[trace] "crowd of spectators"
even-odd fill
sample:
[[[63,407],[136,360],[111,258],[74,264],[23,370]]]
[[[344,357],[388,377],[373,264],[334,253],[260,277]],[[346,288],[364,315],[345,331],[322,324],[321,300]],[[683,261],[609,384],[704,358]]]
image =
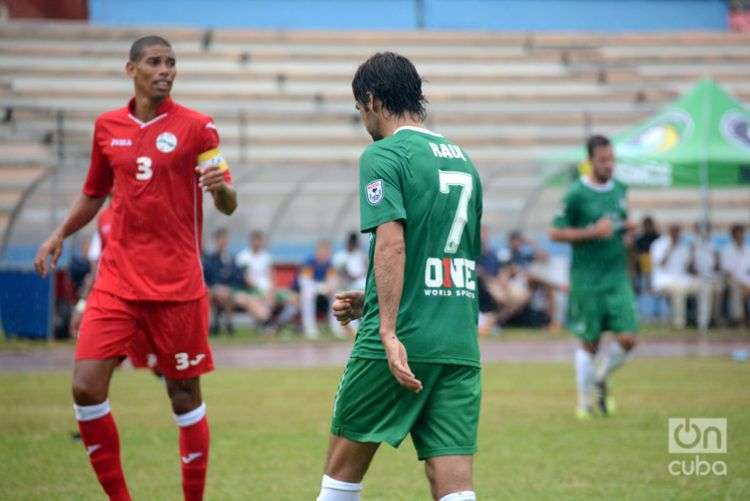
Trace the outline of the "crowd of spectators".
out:
[[[684,235],[683,227],[676,223],[668,223],[665,234],[660,234],[652,218],[647,217],[642,221],[641,230],[635,242],[635,283],[643,317],[656,319],[667,318],[675,328],[684,328],[690,321],[700,328],[747,325],[750,320],[748,305],[750,298],[750,247],[745,239],[745,227],[741,224],[731,225],[728,242],[719,248],[712,236],[710,225],[696,222],[690,235]]]
[[[312,253],[298,265],[275,262],[263,232],[256,230],[249,232],[247,246],[235,254],[230,253],[228,230],[221,228],[214,231],[208,250],[203,255],[203,268],[211,303],[211,334],[234,334],[237,314],[263,334],[272,335],[284,327],[298,330],[308,339],[320,337],[319,324],[326,324],[334,336],[344,338],[353,336],[357,327],[356,321],[344,327],[332,317],[330,306],[336,293],[345,290],[364,290],[368,259],[357,232],[349,233],[339,250],[334,253],[332,242],[323,239],[317,242]],[[745,237],[745,226],[739,223],[731,226],[728,239],[713,234],[709,225],[696,222],[688,235],[680,224],[669,223],[662,234],[653,218],[645,216],[634,239],[632,264],[635,290],[643,323],[664,321],[679,329],[691,324],[700,328],[750,325],[750,247]],[[510,232],[505,245],[498,248],[491,242],[488,229],[482,228],[482,252],[477,267],[480,317],[479,326],[480,335],[492,334],[507,326],[558,330],[565,321],[565,282],[551,272],[549,253],[518,230]],[[70,296],[84,296],[91,284],[102,245],[97,232],[92,239],[82,237],[67,266]],[[65,319],[65,336],[69,322],[74,331],[81,317],[72,300],[58,304],[57,319]]]
[[[330,306],[336,293],[342,290],[363,290],[367,268],[367,256],[361,247],[358,233],[349,234],[342,250],[333,255],[332,242],[324,239],[317,242],[313,253],[303,261],[301,266],[292,268],[285,276],[275,273],[274,260],[267,247],[265,235],[260,231],[251,231],[248,237],[248,246],[233,256],[228,252],[229,240],[227,230],[220,228],[214,232],[211,251],[204,253],[203,266],[212,308],[211,333],[216,334],[225,331],[232,336],[235,330],[233,319],[236,313],[245,313],[263,334],[272,335],[285,326],[299,326],[305,338],[314,339],[320,337],[319,321],[325,319],[334,336],[344,338],[353,335],[352,326],[341,327],[332,315]]]
[[[502,326],[531,327],[547,327],[554,331],[560,329],[561,317],[557,311],[559,302],[556,298],[557,293],[565,292],[566,287],[550,280],[547,265],[550,255],[533,241],[527,238],[518,230],[509,233],[507,246],[497,249],[491,244],[488,228],[482,227],[482,253],[477,267],[478,273],[479,305],[480,310],[479,327],[480,336],[496,333]]]

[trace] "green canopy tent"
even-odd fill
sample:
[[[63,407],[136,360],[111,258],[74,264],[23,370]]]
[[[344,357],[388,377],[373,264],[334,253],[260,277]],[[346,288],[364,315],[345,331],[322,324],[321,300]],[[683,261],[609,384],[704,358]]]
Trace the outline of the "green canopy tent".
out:
[[[708,220],[708,189],[746,185],[750,188],[750,111],[726,93],[720,86],[710,79],[705,79],[696,84],[689,92],[661,110],[656,116],[613,137],[617,162],[615,176],[630,186],[651,187],[697,187],[702,188],[705,214]],[[585,149],[581,147],[549,156],[544,162],[569,166],[574,165],[585,171],[587,167]],[[546,183],[562,180],[559,173]]]

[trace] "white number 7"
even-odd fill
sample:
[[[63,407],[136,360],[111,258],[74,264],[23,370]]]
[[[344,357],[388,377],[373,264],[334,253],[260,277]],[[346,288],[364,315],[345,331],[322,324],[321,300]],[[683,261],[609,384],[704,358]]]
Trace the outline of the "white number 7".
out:
[[[452,254],[457,252],[465,226],[468,221],[468,204],[472,194],[473,188],[473,182],[471,174],[455,171],[439,171],[440,192],[444,194],[450,194],[450,186],[459,186],[461,190],[457,208],[444,250],[445,253]]]

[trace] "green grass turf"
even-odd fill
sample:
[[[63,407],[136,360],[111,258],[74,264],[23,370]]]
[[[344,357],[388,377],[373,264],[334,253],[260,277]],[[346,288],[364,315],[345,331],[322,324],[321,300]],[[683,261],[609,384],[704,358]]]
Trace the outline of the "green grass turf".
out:
[[[565,364],[494,364],[484,367],[484,397],[474,483],[480,499],[750,499],[750,365],[722,359],[640,360],[630,363],[612,380],[619,407],[618,415],[582,423],[573,418],[574,388],[572,368]],[[212,445],[207,492],[207,500],[313,500],[317,492],[325,453],[332,398],[341,368],[283,370],[220,370],[204,378],[204,392],[212,428]],[[4,461],[0,473],[0,500],[97,500],[103,498],[81,445],[69,437],[75,427],[69,394],[68,373],[0,374],[0,449]],[[123,370],[116,373],[110,397],[121,434],[124,468],[135,500],[178,500],[180,496],[177,433],[161,383],[147,373]],[[667,417],[728,417],[728,455],[702,455],[704,459],[723,459],[728,465],[727,477],[672,477],[666,469],[670,460],[687,458],[667,454]],[[397,452],[385,445],[376,457],[365,483],[364,500],[421,500],[430,498],[420,465],[408,438]]]

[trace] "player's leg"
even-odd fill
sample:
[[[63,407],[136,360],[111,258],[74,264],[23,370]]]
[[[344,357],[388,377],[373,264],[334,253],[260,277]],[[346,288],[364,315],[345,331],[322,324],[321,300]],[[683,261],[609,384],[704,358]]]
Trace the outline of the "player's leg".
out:
[[[359,501],[362,489],[362,481],[380,443],[364,442],[359,442],[340,436],[331,435],[325,469],[325,473],[321,482],[321,489],[316,501]]]
[[[623,365],[629,354],[637,344],[637,336],[638,324],[635,304],[636,304],[635,296],[629,283],[623,283],[621,286],[603,296],[601,300],[607,309],[607,328],[613,332],[616,337],[615,342],[609,343],[608,350],[601,363],[597,369],[595,387],[597,391],[597,403],[603,414],[610,414],[614,409],[614,401],[609,395],[608,379],[613,372]]]
[[[205,480],[208,462],[210,439],[209,427],[206,415],[206,406],[203,402],[200,387],[200,379],[197,377],[188,379],[166,379],[166,385],[175,420],[179,428],[179,447],[181,460],[183,493],[185,501],[202,500],[205,488]]]
[[[92,466],[103,489],[112,500],[129,500],[130,498],[121,465],[119,436],[107,397],[111,376],[136,331],[135,319],[128,303],[106,293],[95,290],[90,294],[81,324],[80,333],[76,348],[76,361],[74,367],[72,386],[75,413],[82,441]]]
[[[580,339],[580,344],[575,353],[574,359],[577,394],[576,416],[580,419],[587,419],[591,417],[592,409],[592,400],[595,377],[594,359],[598,350],[601,333],[602,311],[598,302],[597,294],[592,292],[582,293],[571,292],[569,299],[569,316],[570,330]]]
[[[478,367],[459,365],[431,364],[422,364],[432,366],[431,369],[436,375],[431,393],[420,415],[411,430],[411,434],[419,459],[426,461],[425,470],[434,500],[446,499],[452,501],[474,500],[472,473],[473,455],[476,451],[477,434],[481,400],[481,372]]]
[[[185,501],[197,501],[203,498],[209,453],[210,436],[205,404],[202,398],[199,376],[213,369],[212,355],[208,341],[208,300],[205,296],[197,300],[184,302],[150,303],[143,306],[142,315],[145,331],[156,351],[158,369],[164,376],[175,420],[179,428],[179,444],[183,492]]]
[[[455,456],[442,456],[426,459],[425,464],[425,469],[430,485],[432,495],[435,500],[444,501],[475,501],[476,497],[473,490],[472,479],[473,455],[457,455]]]
[[[380,443],[386,442],[395,447],[399,445],[411,429],[427,399],[434,377],[421,371],[421,367],[428,364],[411,363],[411,368],[423,383],[423,391],[416,395],[400,386],[390,372],[387,360],[353,358],[348,361],[335,396],[331,428],[331,439],[320,494],[317,501],[354,501],[359,499],[362,479]]]

